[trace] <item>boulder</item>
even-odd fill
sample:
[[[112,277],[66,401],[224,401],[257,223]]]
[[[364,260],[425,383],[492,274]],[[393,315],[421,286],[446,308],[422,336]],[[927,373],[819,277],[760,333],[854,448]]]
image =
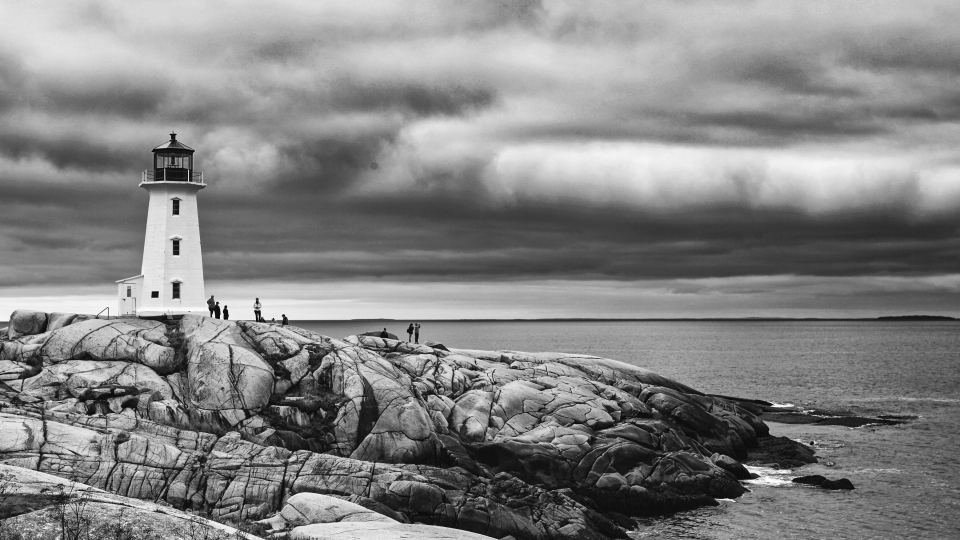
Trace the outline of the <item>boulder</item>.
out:
[[[48,323],[45,331],[51,331],[56,330],[77,322],[81,322],[86,320],[95,319],[95,317],[91,315],[53,312],[48,315]]]
[[[851,481],[847,479],[830,480],[821,475],[810,475],[794,478],[791,482],[802,484],[816,486],[824,489],[835,490],[851,490],[855,489]]]
[[[819,485],[820,488],[832,490],[851,490],[855,489],[855,488],[851,481],[845,478],[835,480],[831,480],[827,479]]]
[[[315,334],[307,334],[283,327],[264,323],[238,321],[237,325],[243,332],[257,351],[268,361],[275,361],[287,359],[299,353],[305,345],[312,344],[319,340],[322,341],[322,336]]]
[[[24,381],[22,393],[39,397],[61,399],[71,396],[75,398],[95,398],[90,391],[99,391],[94,393],[118,395],[116,389],[124,389],[124,393],[146,393],[155,394],[156,399],[170,399],[174,396],[169,384],[152,370],[144,366],[127,362],[115,362],[71,360],[48,367],[40,374]]]
[[[314,493],[298,493],[289,498],[282,509],[274,516],[260,522],[270,526],[274,530],[284,530],[300,526],[321,523],[356,522],[368,522],[397,523],[397,521],[386,516],[354,503],[335,497]]]
[[[419,524],[394,524],[368,523],[341,523],[319,524],[297,527],[290,532],[289,540],[399,540],[403,539],[446,540],[489,540],[490,536],[450,528]]]
[[[818,462],[813,449],[808,446],[787,437],[778,437],[770,436],[757,439],[757,446],[749,449],[746,463],[750,465],[773,466],[777,468],[792,468]]]
[[[327,391],[344,397],[349,400],[340,406],[334,425],[337,444],[334,448],[339,455],[348,455],[356,459],[397,463],[434,463],[438,447],[434,424],[423,401],[414,395],[409,378],[380,356],[366,350],[347,346],[341,342],[341,347],[324,357],[321,365],[314,373],[315,380]]]
[[[721,468],[731,473],[739,480],[747,480],[753,478],[753,475],[740,463],[726,455],[716,453],[711,456],[711,461]]]
[[[383,331],[371,331],[367,332],[357,335],[360,336],[367,336],[379,338],[383,337]],[[395,341],[400,341],[397,335],[387,332],[386,339],[394,340]]]
[[[7,330],[7,337],[11,340],[27,335],[41,334],[46,331],[48,320],[48,315],[44,312],[25,310],[15,310],[10,317],[9,326]]]
[[[77,359],[116,360],[140,363],[163,375],[181,369],[173,349],[144,339],[139,335],[145,331],[141,325],[132,325],[122,321],[99,319],[89,319],[58,328],[47,333],[40,348],[33,353],[45,363],[54,363]]]
[[[186,315],[181,321],[181,327],[187,342],[187,380],[190,405],[200,409],[215,410],[246,410],[257,409],[268,404],[273,391],[274,379],[274,370],[249,344],[239,327],[232,322],[191,315]]]
[[[423,344],[427,346],[437,350],[450,351],[443,343],[434,341],[427,340]]]

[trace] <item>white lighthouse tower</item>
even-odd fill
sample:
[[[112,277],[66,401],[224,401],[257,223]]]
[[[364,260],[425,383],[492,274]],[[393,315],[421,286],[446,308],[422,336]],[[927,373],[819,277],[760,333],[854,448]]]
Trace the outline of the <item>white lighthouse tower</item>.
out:
[[[207,313],[197,203],[197,192],[205,187],[202,174],[193,170],[193,149],[176,140],[176,134],[172,133],[168,142],[153,149],[153,169],[144,171],[140,185],[150,193],[141,272],[138,276],[118,281],[120,315],[154,316],[175,315],[193,312]]]

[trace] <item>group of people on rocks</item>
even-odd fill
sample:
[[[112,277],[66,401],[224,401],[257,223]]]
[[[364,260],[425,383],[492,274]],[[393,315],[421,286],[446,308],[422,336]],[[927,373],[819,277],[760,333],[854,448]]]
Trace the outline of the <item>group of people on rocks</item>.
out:
[[[210,317],[221,319],[221,312],[220,303],[214,299],[214,295],[210,295],[212,296],[207,300],[207,305],[210,313]],[[229,320],[229,313],[228,306],[224,305],[222,312],[223,320]]]
[[[216,301],[213,294],[207,301],[210,317],[221,319],[221,313],[223,320],[229,320],[229,312],[227,304],[221,309],[219,301]],[[407,329],[408,338],[408,342],[419,344],[419,338],[421,325],[418,323],[410,323]],[[259,298],[255,298],[253,309],[256,322],[266,323],[267,322],[262,315],[262,305]],[[286,315],[282,314],[281,326],[285,326],[289,325],[289,321]],[[381,337],[388,338],[388,333],[385,327],[381,333]],[[276,319],[272,318],[270,323],[277,323]]]
[[[408,327],[407,331],[408,335],[408,342],[412,341],[415,343],[419,343],[420,323],[411,323]],[[396,337],[390,334],[385,327],[379,334],[381,338],[385,339],[394,337]]]
[[[418,323],[412,323],[407,327],[408,338],[408,342],[413,341],[415,343],[419,343],[419,337],[421,325]]]
[[[214,295],[211,295],[207,302],[208,309],[211,317],[218,319],[221,319],[221,312],[220,303],[216,301]],[[256,322],[266,322],[261,313],[262,311],[262,305],[258,297],[255,300],[253,307]],[[222,316],[223,320],[229,320],[229,315],[228,306],[224,304],[222,311]],[[282,313],[282,320],[281,324],[284,326],[288,325],[289,321],[286,315]],[[277,322],[275,318],[272,318],[270,322],[275,323]]]

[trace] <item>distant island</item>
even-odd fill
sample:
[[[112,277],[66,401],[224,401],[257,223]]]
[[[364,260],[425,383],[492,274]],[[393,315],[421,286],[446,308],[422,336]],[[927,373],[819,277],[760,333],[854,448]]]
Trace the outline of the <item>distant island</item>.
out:
[[[934,321],[957,320],[956,318],[947,316],[927,315],[905,315],[903,316],[886,316],[878,317],[877,320],[883,320],[887,321],[891,320],[906,321]]]

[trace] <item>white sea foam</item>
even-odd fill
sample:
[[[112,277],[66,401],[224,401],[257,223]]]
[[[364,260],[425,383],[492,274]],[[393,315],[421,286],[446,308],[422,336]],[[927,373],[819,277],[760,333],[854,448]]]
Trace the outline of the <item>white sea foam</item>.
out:
[[[794,404],[790,403],[784,403],[770,402],[772,403],[771,407],[774,408],[791,408],[796,407]]]
[[[745,485],[779,487],[791,486],[795,485],[791,480],[796,476],[791,469],[778,469],[763,467],[747,466],[747,471],[760,476],[757,478],[744,481]]]
[[[946,403],[960,403],[960,399],[948,398],[917,397],[896,397],[892,399],[901,401],[918,402]]]

